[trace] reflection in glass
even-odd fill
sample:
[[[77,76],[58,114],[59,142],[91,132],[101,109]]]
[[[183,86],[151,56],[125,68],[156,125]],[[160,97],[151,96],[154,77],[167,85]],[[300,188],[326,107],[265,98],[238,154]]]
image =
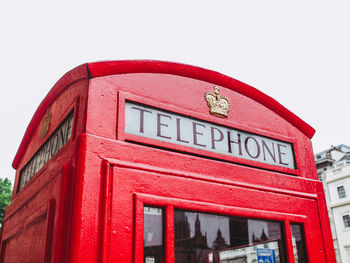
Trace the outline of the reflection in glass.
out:
[[[163,262],[163,254],[164,248],[163,243],[164,245],[163,238],[163,210],[160,208],[145,206],[144,209],[144,263],[159,263]]]
[[[192,212],[175,210],[175,263],[234,263],[271,262],[269,263],[286,262],[285,259],[281,223],[277,222],[234,217]]]
[[[300,224],[291,224],[292,237],[293,249],[294,253],[295,263],[305,263],[307,262],[306,253],[305,247],[304,238],[303,226]]]

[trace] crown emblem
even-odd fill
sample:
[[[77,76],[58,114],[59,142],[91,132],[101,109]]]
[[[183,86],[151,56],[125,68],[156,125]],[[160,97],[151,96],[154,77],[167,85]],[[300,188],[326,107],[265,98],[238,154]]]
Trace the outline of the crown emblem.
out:
[[[51,112],[47,111],[45,116],[42,122],[41,129],[41,138],[44,138],[47,134],[50,126],[51,118]]]
[[[230,102],[228,98],[219,94],[219,87],[215,86],[214,89],[214,93],[209,91],[205,92],[204,96],[206,100],[211,114],[221,117],[226,117],[230,107]]]

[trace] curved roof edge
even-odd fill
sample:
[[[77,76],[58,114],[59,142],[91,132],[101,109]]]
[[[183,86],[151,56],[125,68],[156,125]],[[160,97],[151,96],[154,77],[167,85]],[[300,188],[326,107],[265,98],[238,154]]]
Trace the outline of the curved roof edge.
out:
[[[13,161],[12,166],[15,170],[17,168],[26,148],[30,141],[32,134],[45,113],[47,109],[56,98],[58,96],[63,92],[68,85],[82,79],[86,79],[90,78],[87,67],[87,64],[83,64],[67,72],[64,76],[59,79],[40,104],[33,116],[26,130],[17,152]]]
[[[25,133],[19,148],[14,159],[12,166],[16,169],[24,153],[26,147],[35,128],[45,113],[47,108],[54,100],[69,84],[82,79],[92,78],[118,74],[137,73],[159,73],[175,75],[191,78],[212,83],[216,85],[225,87],[237,92],[252,99],[265,106],[283,118],[294,126],[311,139],[316,131],[312,127],[272,98],[251,86],[230,77],[214,71],[198,67],[179,63],[150,60],[123,60],[121,61],[106,61],[83,64],[73,69],[64,75],[53,87],[39,106],[32,119]]]
[[[130,60],[128,61],[112,61],[89,63],[88,66],[89,71],[92,77],[97,77],[116,74],[137,73],[159,73],[177,75],[209,82],[235,91],[256,101],[270,109],[293,125],[311,139],[315,132],[315,131],[312,127],[272,98],[257,89],[242,82],[217,72],[199,67],[178,63],[149,60]]]

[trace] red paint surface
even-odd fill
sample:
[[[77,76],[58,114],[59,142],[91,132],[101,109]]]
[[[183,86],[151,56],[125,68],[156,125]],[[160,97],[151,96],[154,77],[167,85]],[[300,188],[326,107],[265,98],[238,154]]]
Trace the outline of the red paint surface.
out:
[[[181,64],[152,61],[118,61],[91,63],[80,66],[65,75],[53,88],[42,102],[29,125],[13,163],[16,173],[15,190],[18,184],[21,170],[59,125],[68,113],[74,108],[73,138],[18,192],[14,192],[11,205],[7,208],[3,226],[1,249],[1,262],[26,262],[23,255],[37,262],[143,262],[143,204],[165,207],[165,248],[166,262],[174,262],[174,209],[179,208],[221,214],[276,220],[283,222],[288,260],[293,262],[290,228],[290,223],[297,222],[304,224],[306,245],[309,262],[336,262],[322,186],[317,177],[310,138],[315,133],[311,127],[268,96],[245,84],[216,72]],[[206,121],[293,143],[297,169],[288,169],[150,139],[124,133],[124,107],[126,99]],[[232,106],[227,119],[219,118],[209,114],[207,105],[203,97],[204,91],[212,91],[214,85],[222,86],[221,93],[230,98]],[[41,122],[47,110],[53,113],[48,135],[44,138],[40,137]],[[34,250],[33,241],[34,236],[40,236],[40,241]]]

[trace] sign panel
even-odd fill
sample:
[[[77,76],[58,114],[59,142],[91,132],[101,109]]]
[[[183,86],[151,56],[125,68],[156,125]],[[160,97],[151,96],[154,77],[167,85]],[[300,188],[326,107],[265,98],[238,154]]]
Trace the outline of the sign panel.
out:
[[[291,143],[282,141],[220,125],[185,116],[144,105],[131,102],[126,102],[125,107],[125,133],[136,135],[157,140],[209,151],[222,154],[287,168],[296,169],[293,148]]]
[[[260,263],[276,263],[276,259],[275,252],[273,249],[259,249],[258,247],[257,252],[257,262]]]
[[[32,158],[20,172],[20,180],[18,190],[19,190],[40,170],[69,140],[71,138],[73,121],[73,111],[68,116],[60,125]]]

